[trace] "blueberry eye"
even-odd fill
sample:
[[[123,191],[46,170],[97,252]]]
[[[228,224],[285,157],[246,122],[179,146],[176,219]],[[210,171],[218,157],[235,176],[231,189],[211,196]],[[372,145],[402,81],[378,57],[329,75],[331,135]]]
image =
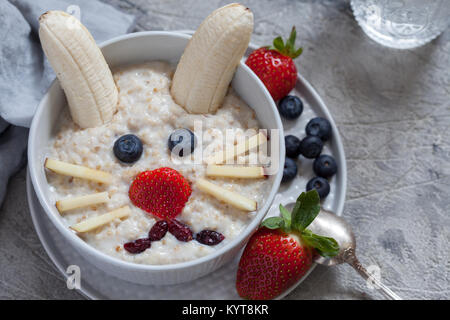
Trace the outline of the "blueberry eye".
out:
[[[196,146],[197,142],[196,138],[194,134],[191,130],[187,129],[178,129],[171,133],[168,139],[168,147],[171,152],[181,157],[191,154],[194,150]]]
[[[136,136],[132,134],[128,134],[120,137],[114,144],[113,151],[115,156],[121,161],[125,163],[132,163],[137,161],[141,157],[143,150],[143,146],[141,140]]]

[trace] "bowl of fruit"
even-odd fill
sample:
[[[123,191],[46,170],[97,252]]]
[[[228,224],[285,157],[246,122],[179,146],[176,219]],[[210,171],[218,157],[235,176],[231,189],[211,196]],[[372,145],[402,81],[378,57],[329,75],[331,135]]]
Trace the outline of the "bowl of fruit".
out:
[[[40,203],[53,224],[77,251],[100,269],[119,278],[137,283],[163,285],[186,282],[210,273],[234,257],[257,228],[273,202],[284,172],[278,169],[285,161],[283,126],[274,101],[260,79],[240,60],[248,46],[253,27],[253,16],[249,9],[237,4],[232,4],[216,10],[205,19],[193,36],[174,32],[140,32],[115,38],[97,46],[89,32],[76,18],[60,11],[49,11],[41,16],[39,35],[43,49],[56,74],[57,78],[39,104],[31,126],[28,153],[30,177]]]

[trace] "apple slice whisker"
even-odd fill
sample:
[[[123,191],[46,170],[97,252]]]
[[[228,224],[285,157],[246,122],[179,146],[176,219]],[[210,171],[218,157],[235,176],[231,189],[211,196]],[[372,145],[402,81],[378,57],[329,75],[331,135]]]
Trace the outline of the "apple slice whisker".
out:
[[[254,179],[259,178],[265,178],[263,167],[257,166],[249,167],[251,166],[237,166],[229,165],[231,166],[225,165],[208,165],[206,171],[206,176],[217,177],[240,178]]]
[[[46,158],[44,165],[46,168],[56,173],[68,176],[70,176],[106,184],[110,184],[113,178],[110,173],[85,167],[86,166],[77,165],[53,159]]]
[[[196,186],[202,191],[214,197],[219,200],[229,204],[238,209],[250,212],[257,210],[257,202],[253,200],[243,196],[233,191],[224,188],[206,180],[201,178],[197,181]]]
[[[101,226],[111,222],[116,219],[121,219],[129,216],[131,212],[131,208],[127,205],[120,208],[101,215],[89,218],[74,225],[70,226],[71,229],[77,232],[82,233],[90,231],[95,229]]]
[[[249,151],[254,149],[267,142],[267,136],[263,132],[259,132],[259,133],[239,143],[232,148],[228,148],[224,151],[220,151],[213,156],[212,162],[215,164],[220,164],[227,163],[237,157],[245,154]]]
[[[102,192],[81,196],[71,197],[56,201],[56,207],[60,213],[79,208],[85,207],[102,203],[108,202],[110,198],[109,197],[108,192]]]

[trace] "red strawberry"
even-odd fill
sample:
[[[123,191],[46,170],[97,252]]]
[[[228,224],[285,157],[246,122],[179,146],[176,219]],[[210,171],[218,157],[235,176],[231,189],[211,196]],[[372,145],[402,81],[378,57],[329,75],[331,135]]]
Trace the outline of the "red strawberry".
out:
[[[273,40],[273,45],[269,47],[262,47],[252,52],[245,62],[262,81],[275,101],[279,100],[288,94],[295,86],[297,78],[297,70],[293,60],[302,53],[302,48],[296,49],[295,44],[296,32],[295,27],[293,27],[289,38],[285,44],[280,36]]]
[[[262,227],[251,238],[240,260],[237,276],[237,291],[241,297],[249,299],[270,299],[276,297],[300,279],[308,271],[312,264],[312,250],[310,247],[301,245],[298,241],[299,238],[285,233],[279,230],[273,230]]]
[[[162,219],[173,219],[181,213],[192,192],[191,188],[187,180],[177,171],[171,168],[164,167],[149,171],[141,172],[135,179],[131,185],[129,191],[129,198],[134,205]]]
[[[316,189],[300,195],[291,213],[280,204],[281,217],[272,217],[267,219],[262,223],[262,227],[251,237],[243,253],[238,266],[236,285],[237,292],[242,298],[251,299],[273,299],[293,285],[305,275],[312,265],[314,251],[325,257],[331,257],[338,253],[339,247],[334,239],[316,235],[306,228],[314,219],[320,211],[319,198]]]

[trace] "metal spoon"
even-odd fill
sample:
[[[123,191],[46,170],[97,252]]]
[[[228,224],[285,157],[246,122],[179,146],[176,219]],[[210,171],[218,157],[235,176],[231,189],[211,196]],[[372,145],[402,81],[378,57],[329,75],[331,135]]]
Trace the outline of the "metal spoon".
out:
[[[386,297],[395,300],[401,300],[403,299],[370,274],[362,265],[357,258],[355,253],[356,243],[355,237],[351,228],[347,222],[342,218],[324,210],[322,210],[313,222],[308,228],[313,232],[320,235],[334,238],[338,243],[340,247],[338,255],[332,258],[325,258],[318,256],[315,260],[316,263],[328,266],[333,266],[338,264],[347,263],[353,267],[366,281],[368,280],[372,282],[375,287],[379,288]]]

